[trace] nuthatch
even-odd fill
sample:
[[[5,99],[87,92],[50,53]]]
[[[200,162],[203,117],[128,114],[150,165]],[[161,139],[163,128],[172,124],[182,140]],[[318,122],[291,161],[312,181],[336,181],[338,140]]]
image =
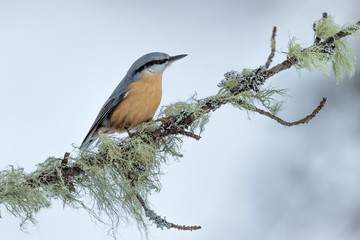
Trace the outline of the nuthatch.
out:
[[[141,57],[132,65],[123,79],[115,89],[101,109],[89,131],[79,148],[87,148],[98,136],[99,131],[106,133],[128,131],[141,123],[152,119],[160,103],[162,92],[162,72],[173,62],[187,56],[187,54],[172,56],[164,53],[154,52],[145,55]]]

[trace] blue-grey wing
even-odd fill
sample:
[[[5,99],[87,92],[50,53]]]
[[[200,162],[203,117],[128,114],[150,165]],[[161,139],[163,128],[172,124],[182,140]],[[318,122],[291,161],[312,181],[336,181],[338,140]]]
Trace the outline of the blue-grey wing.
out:
[[[124,78],[115,89],[109,98],[105,103],[101,109],[89,131],[86,136],[80,147],[80,148],[87,147],[94,141],[94,135],[100,127],[111,127],[107,125],[109,124],[108,118],[107,118],[116,107],[124,98],[127,92],[129,85],[133,82],[140,79],[140,76],[137,74],[132,76],[132,68],[136,68],[136,66],[132,66]]]
[[[123,100],[126,93],[126,89],[124,88],[118,88],[122,86],[119,85],[115,90],[108,100],[105,103],[98,114],[94,122],[82,143],[80,147],[81,148],[87,147],[91,144],[94,139],[93,138],[94,133],[96,133],[99,128],[104,126],[105,127],[110,127],[105,125],[109,124],[108,123],[108,117],[111,113],[122,100]]]

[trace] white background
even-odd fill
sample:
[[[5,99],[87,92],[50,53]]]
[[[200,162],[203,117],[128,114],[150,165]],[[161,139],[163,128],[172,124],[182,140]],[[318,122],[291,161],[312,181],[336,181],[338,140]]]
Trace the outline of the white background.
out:
[[[356,0],[250,1],[111,1],[65,1],[10,1],[0,0],[0,109],[1,113],[0,170],[10,165],[21,166],[28,172],[35,169],[36,164],[51,156],[62,157],[65,151],[72,151],[71,143],[80,144],[103,104],[134,61],[145,53],[159,51],[173,55],[186,53],[190,55],[174,64],[164,73],[162,105],[188,98],[196,91],[201,98],[216,93],[218,84],[226,71],[257,67],[264,64],[270,52],[270,38],[273,25],[278,27],[277,50],[286,51],[290,37],[296,36],[305,47],[313,43],[312,25],[326,10],[339,24],[360,21],[360,2]],[[250,121],[246,114],[228,105],[213,113],[200,141],[185,139],[183,148],[184,158],[162,169],[167,173],[162,178],[163,187],[161,193],[151,196],[152,209],[176,224],[201,225],[203,229],[193,232],[150,228],[150,239],[240,239],[244,240],[319,239],[360,239],[360,137],[359,117],[360,83],[358,63],[354,79],[346,79],[337,86],[333,77],[317,72],[288,70],[270,78],[267,84],[289,89],[290,96],[279,116],[291,121],[300,119],[310,113],[318,104],[323,96],[328,97],[326,107],[307,125],[286,128],[263,116],[251,115]],[[29,234],[19,231],[19,221],[1,208],[0,238],[5,240],[109,239],[106,226],[94,224],[85,211],[62,207],[60,202],[55,201],[51,209],[44,209],[37,215],[38,227],[29,226]],[[141,239],[135,223],[119,228],[119,237],[123,239]],[[359,39],[353,36],[349,40],[359,56]],[[282,61],[287,57],[277,52],[273,65]]]

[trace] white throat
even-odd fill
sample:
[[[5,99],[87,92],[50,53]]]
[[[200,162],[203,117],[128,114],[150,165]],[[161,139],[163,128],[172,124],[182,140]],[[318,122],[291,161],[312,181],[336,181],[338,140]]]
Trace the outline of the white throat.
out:
[[[151,73],[159,73],[164,71],[169,65],[170,64],[155,64],[151,66],[146,69],[148,71]]]

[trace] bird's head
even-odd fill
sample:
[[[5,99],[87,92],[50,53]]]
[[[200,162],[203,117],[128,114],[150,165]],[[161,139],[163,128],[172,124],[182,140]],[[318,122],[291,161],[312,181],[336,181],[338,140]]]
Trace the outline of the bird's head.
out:
[[[156,52],[152,52],[145,55],[136,60],[129,70],[129,71],[133,76],[144,71],[147,71],[151,73],[162,73],[171,63],[187,56],[187,54],[178,55],[174,56],[171,56],[165,53]]]

